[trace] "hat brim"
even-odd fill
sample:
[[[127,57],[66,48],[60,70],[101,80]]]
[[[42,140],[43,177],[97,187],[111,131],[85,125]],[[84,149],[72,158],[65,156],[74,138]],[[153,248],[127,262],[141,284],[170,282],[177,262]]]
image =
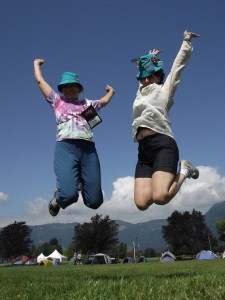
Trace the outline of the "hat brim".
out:
[[[155,67],[153,71],[147,71],[147,70],[143,68],[139,69],[137,76],[137,79],[139,79],[147,77],[155,73],[161,69],[163,68],[161,67]]]

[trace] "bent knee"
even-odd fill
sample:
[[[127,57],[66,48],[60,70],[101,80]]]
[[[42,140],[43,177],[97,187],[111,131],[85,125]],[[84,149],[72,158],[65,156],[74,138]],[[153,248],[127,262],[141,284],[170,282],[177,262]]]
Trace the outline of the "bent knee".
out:
[[[148,209],[149,206],[148,205],[144,205],[136,204],[136,206],[140,211],[144,211]]]
[[[102,204],[103,202],[99,203],[98,203],[90,205],[88,207],[95,210],[99,208]]]
[[[103,203],[103,197],[102,195],[98,197],[97,202],[95,197],[94,199],[88,198],[86,197],[85,199],[83,196],[84,202],[84,204],[89,208],[94,209],[94,210],[99,208]]]
[[[144,211],[148,209],[150,205],[151,206],[153,203],[154,202],[150,199],[146,200],[142,199],[137,200],[136,198],[135,201],[136,206],[140,211]]]
[[[156,193],[158,194],[154,194],[153,197],[153,202],[158,205],[164,205],[168,203],[171,199],[170,195],[167,193]]]

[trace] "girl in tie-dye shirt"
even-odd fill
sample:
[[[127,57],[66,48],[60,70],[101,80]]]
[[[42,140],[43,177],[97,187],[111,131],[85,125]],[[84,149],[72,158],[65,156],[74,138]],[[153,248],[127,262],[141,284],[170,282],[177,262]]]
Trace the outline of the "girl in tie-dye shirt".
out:
[[[39,86],[47,101],[51,106],[56,116],[57,128],[57,133],[54,157],[54,170],[56,175],[57,189],[54,193],[54,197],[49,204],[49,211],[52,216],[56,216],[61,208],[64,209],[73,203],[77,202],[79,194],[78,194],[80,186],[83,199],[85,205],[93,209],[97,209],[103,202],[103,197],[101,187],[101,182],[100,165],[94,141],[92,129],[81,113],[91,105],[97,111],[104,106],[108,104],[115,92],[111,86],[107,85],[106,88],[107,93],[103,97],[98,100],[78,99],[79,94],[83,91],[83,87],[79,80],[78,76],[74,73],[68,72],[63,73],[58,88],[61,95],[55,92],[44,79],[41,70],[41,66],[45,61],[42,59],[34,59],[34,70],[35,78]]]

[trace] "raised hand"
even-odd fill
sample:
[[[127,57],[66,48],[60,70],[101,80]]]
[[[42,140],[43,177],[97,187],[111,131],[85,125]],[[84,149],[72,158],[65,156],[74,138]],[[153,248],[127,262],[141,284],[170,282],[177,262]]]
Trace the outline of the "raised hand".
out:
[[[191,38],[201,37],[200,36],[200,35],[193,32],[191,32],[187,30],[185,30],[184,33],[184,39],[187,40],[191,40]]]
[[[158,55],[161,51],[157,49],[153,49],[149,51],[149,55],[150,54]]]
[[[38,58],[34,60],[34,64],[41,65],[44,63],[44,59],[40,59]]]

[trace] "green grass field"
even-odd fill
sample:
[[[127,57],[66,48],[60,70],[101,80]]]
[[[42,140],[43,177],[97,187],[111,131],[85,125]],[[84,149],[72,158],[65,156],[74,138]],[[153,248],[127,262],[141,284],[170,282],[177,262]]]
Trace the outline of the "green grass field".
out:
[[[71,299],[84,300],[100,300],[127,299],[131,300],[148,299],[208,299],[225,299],[225,260],[220,259],[212,261],[182,261],[162,263],[158,261],[152,261],[147,263],[135,264],[101,265],[89,265],[77,266],[65,265],[45,267],[44,266],[26,267],[0,267],[0,297],[5,300],[10,299],[29,299],[33,300],[38,299],[58,299],[67,300]]]

